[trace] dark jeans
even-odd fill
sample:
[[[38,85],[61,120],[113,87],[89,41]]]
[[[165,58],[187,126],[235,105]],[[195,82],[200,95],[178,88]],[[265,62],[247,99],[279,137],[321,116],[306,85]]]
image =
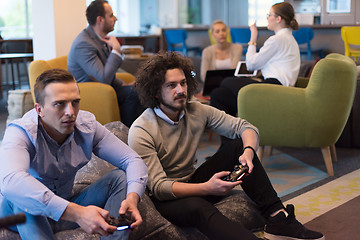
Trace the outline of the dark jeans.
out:
[[[124,171],[119,169],[115,169],[102,177],[94,183],[85,188],[80,194],[71,198],[70,201],[83,206],[94,205],[105,209],[109,211],[110,215],[117,216],[122,202],[126,197],[126,175]],[[45,216],[37,215],[33,215],[25,211],[26,217],[26,223],[10,227],[14,231],[19,232],[21,239],[28,240],[26,239],[33,240],[33,239],[40,240],[49,240],[54,239],[54,233],[67,230],[74,229],[80,227],[74,222],[60,220],[57,222]],[[9,216],[7,215],[17,214],[24,211],[6,199],[0,197],[0,217]],[[101,239],[109,239],[124,240],[129,238],[129,232],[125,231],[116,231],[114,234],[106,238],[102,237]]]
[[[140,116],[145,109],[140,103],[138,96],[133,85],[123,85],[123,84],[119,79],[115,79],[111,84],[113,88],[114,88],[117,95],[118,102],[120,113],[121,118],[121,122],[128,127],[130,127],[133,122]]]
[[[250,84],[260,84],[258,83],[267,84],[273,84],[282,85],[277,79],[273,78],[269,78],[265,79],[261,82],[258,81],[251,78],[241,77],[243,78],[235,77],[226,77],[222,82],[219,88],[214,89],[211,93],[210,105],[218,109],[225,111],[226,113],[236,117],[237,115],[237,98],[239,90],[243,87]],[[221,145],[226,144],[230,139],[225,137],[221,136]]]
[[[250,84],[260,84],[258,83],[267,84],[275,84],[282,85],[277,79],[273,78],[268,78],[260,82],[251,78],[247,78],[245,77],[241,78],[237,77],[226,77],[222,82],[219,88],[214,89],[211,93],[210,105],[224,111],[229,114],[233,116],[237,116],[237,98],[239,90],[243,87]]]
[[[245,228],[239,223],[231,221],[220,212],[213,204],[219,201],[224,197],[214,196],[208,196],[206,197],[189,197],[168,201],[162,201],[152,198],[157,209],[163,216],[176,225],[190,227],[195,227],[211,239],[258,239],[249,230]],[[284,207],[276,193],[270,181],[257,156],[253,159],[254,168],[252,173],[244,178],[241,185],[245,193],[256,203],[264,217],[267,218],[272,213]],[[238,157],[243,153],[243,144],[240,138],[229,142],[225,145],[213,156],[198,168],[190,180],[189,183],[198,183],[205,182],[211,178],[215,173],[222,171],[233,171],[234,165],[239,164]]]

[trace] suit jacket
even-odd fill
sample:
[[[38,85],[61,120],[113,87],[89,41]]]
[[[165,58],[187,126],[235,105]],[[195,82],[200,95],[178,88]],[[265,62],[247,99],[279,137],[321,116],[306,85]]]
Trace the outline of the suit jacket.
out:
[[[79,82],[91,82],[95,80],[107,84],[111,84],[115,77],[116,73],[122,62],[122,58],[116,54],[111,52],[108,46],[98,36],[93,30],[91,26],[89,26],[81,32],[75,39],[68,55],[67,66],[68,70],[75,78]]]

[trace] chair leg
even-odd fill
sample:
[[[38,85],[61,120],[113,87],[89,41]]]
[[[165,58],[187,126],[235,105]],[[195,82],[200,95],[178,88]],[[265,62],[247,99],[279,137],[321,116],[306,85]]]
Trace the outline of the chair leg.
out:
[[[321,148],[322,153],[326,167],[327,171],[329,176],[334,176],[334,174],[332,162],[331,158],[330,147],[328,146],[326,147]]]
[[[264,150],[265,146],[260,146],[258,149],[257,154],[260,162],[262,162],[263,154],[264,154]]]
[[[273,147],[272,146],[268,146],[268,155],[271,156],[273,151]]]
[[[334,159],[334,162],[337,162],[338,160],[336,151],[335,144],[334,144],[330,146],[333,159]]]
[[[21,78],[20,69],[19,62],[15,63],[17,67],[17,74],[18,78],[19,88],[21,88]]]

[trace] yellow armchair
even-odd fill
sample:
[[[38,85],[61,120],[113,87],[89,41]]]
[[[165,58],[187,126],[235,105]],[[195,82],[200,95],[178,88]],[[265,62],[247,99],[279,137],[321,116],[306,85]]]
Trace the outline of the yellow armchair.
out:
[[[116,121],[120,121],[120,114],[117,99],[116,92],[110,85],[97,82],[86,82],[82,83],[78,83],[80,91],[80,95],[81,99],[80,104],[80,109],[88,111],[92,113],[96,116],[97,121],[104,125],[108,123]]]
[[[135,76],[129,73],[125,72],[119,72],[121,73],[116,73],[116,78],[123,80],[126,84],[129,84],[135,82],[135,78],[136,80]]]
[[[54,68],[58,68],[62,69],[67,70],[67,56],[62,56],[47,61],[43,60],[37,60],[30,63],[29,68],[29,80],[30,88],[33,99],[34,101],[34,91],[33,87],[35,83],[37,77],[43,72],[50,69]],[[123,72],[119,73],[116,73],[116,78],[118,78],[122,80],[126,83],[128,84],[134,82],[135,82],[135,76],[129,73]]]
[[[29,73],[29,84],[33,101],[35,102],[34,90],[34,86],[37,78],[40,74],[47,70],[54,68],[58,68],[60,69],[67,70],[67,56],[62,56],[47,61],[43,60],[36,60],[30,63],[28,71]]]
[[[80,94],[81,98],[80,109],[88,111],[93,113],[101,124],[104,124],[115,121],[120,121],[120,116],[116,93],[114,89],[109,85],[97,82],[89,82],[85,83],[79,83]],[[43,72],[50,69],[57,68],[67,70],[67,56],[62,56],[47,61],[43,60],[37,60],[30,63],[29,68],[29,83],[32,96],[35,103],[34,91],[34,87],[37,77]],[[135,78],[132,74],[123,72],[125,73],[117,73],[115,77],[122,79],[126,83],[131,83],[135,81]]]

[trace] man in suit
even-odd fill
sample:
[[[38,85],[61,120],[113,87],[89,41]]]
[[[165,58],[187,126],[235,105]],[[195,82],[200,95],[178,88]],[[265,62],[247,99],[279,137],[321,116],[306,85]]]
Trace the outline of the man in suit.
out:
[[[91,82],[96,81],[111,85],[115,90],[117,94],[118,102],[122,121],[126,126],[130,127],[131,123],[141,114],[144,109],[140,104],[136,93],[132,85],[125,85],[123,81],[116,78],[116,72],[122,63],[122,59],[120,51],[120,44],[115,37],[107,34],[114,30],[114,25],[117,19],[107,1],[103,0],[94,0],[88,7],[86,11],[86,15],[89,26],[78,35],[74,41],[69,52],[67,66],[68,70],[75,78],[79,82]]]

